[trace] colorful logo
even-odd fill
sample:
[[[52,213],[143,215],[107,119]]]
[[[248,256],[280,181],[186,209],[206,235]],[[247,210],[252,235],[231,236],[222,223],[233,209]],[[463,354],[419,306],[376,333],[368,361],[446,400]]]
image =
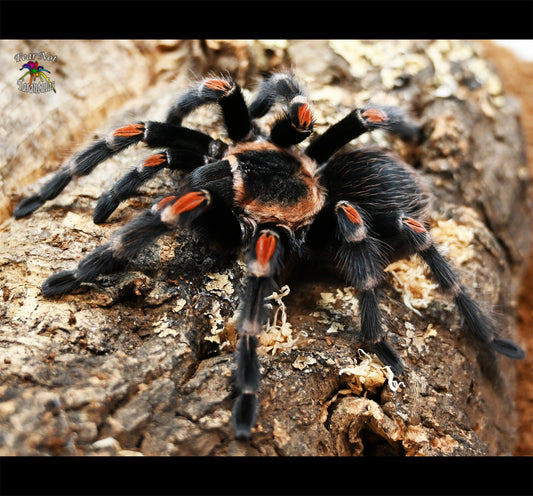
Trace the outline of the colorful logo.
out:
[[[20,91],[32,93],[44,93],[51,90],[56,93],[55,85],[45,73],[50,74],[50,71],[46,69],[41,65],[34,61],[28,61],[19,69],[28,71],[18,79],[18,88]],[[30,76],[29,80],[24,81],[28,75]]]

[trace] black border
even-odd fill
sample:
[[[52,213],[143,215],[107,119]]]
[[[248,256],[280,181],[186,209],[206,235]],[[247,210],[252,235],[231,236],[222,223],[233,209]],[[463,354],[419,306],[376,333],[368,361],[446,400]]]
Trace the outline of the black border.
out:
[[[359,39],[363,38],[396,39],[430,38],[495,39],[533,39],[533,2],[529,0],[396,0],[269,1],[157,0],[146,2],[137,0],[107,1],[55,1],[0,0],[0,37],[6,39],[60,39],[225,38],[242,39],[251,38]],[[237,495],[375,495],[531,496],[533,492],[533,461],[532,457],[434,458],[428,459],[396,458],[91,458],[4,457],[0,459],[0,492],[1,496],[82,495]]]
[[[299,38],[312,39],[335,38],[360,39],[364,38],[387,39],[438,38],[487,39],[533,39],[533,0],[276,0],[152,0],[65,1],[57,0],[1,0],[0,5],[0,37],[15,39],[77,39],[98,38],[102,39],[217,38],[246,39],[269,38]]]
[[[130,496],[211,495],[342,496],[346,495],[369,496],[395,496],[399,495],[420,496],[501,496],[531,496],[533,492],[533,459],[529,457],[436,457],[426,458],[384,457],[362,458],[307,458],[259,457],[255,458],[175,457],[66,457],[9,457],[0,459],[0,495],[5,496],[81,495],[86,496],[126,495]]]

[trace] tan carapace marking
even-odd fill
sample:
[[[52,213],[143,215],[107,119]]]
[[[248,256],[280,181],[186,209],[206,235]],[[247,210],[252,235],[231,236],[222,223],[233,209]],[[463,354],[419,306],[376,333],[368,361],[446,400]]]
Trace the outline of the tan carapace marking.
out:
[[[296,229],[310,223],[322,208],[325,202],[325,190],[318,182],[316,162],[310,158],[295,151],[280,148],[267,141],[263,142],[243,143],[230,147],[225,158],[230,164],[234,179],[233,185],[236,205],[244,210],[247,215],[258,224],[271,222],[284,224],[292,229]],[[236,154],[248,151],[262,151],[265,150],[272,150],[294,155],[302,165],[298,177],[308,186],[308,195],[292,205],[284,206],[274,203],[265,203],[255,198],[251,198],[246,195],[244,183]]]

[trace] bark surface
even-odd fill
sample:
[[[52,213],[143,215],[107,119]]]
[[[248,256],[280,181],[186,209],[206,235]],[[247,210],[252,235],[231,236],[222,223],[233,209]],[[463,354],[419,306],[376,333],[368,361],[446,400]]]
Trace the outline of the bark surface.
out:
[[[515,363],[503,357],[488,358],[463,331],[453,303],[435,288],[418,258],[389,268],[382,305],[389,318],[388,337],[408,366],[402,378],[390,378],[375,358],[357,351],[359,321],[354,290],[330,275],[310,274],[289,281],[290,293],[273,305],[279,309],[276,324],[261,341],[260,419],[251,441],[235,441],[230,424],[235,340],[233,318],[243,284],[244,266],[240,260],[222,259],[207,246],[199,246],[185,231],[162,239],[133,259],[125,272],[103,277],[73,295],[44,299],[39,288],[49,274],[71,268],[119,227],[178,185],[180,173],[163,173],[142,188],[138,196],[122,204],[105,225],[94,225],[91,215],[97,200],[126,170],[154,152],[137,146],[100,165],[92,174],[72,182],[62,194],[28,218],[17,221],[8,216],[18,201],[32,192],[72,153],[120,125],[138,120],[162,120],[177,94],[205,73],[229,71],[242,86],[252,89],[261,72],[291,67],[307,87],[314,104],[317,133],[367,101],[405,107],[424,127],[425,140],[414,148],[379,132],[362,138],[352,146],[387,146],[420,171],[435,197],[432,209],[433,234],[482,306],[492,311],[502,335],[516,340],[516,297],[530,240],[530,202],[527,195],[527,169],[517,101],[503,93],[500,79],[473,43],[441,41],[330,42],[314,40],[283,42],[50,42],[40,50],[57,53],[58,62],[47,66],[55,77],[57,94],[22,94],[16,87],[19,66],[5,54],[37,50],[33,43],[2,42],[3,71],[0,94],[5,102],[0,128],[3,134],[1,176],[3,222],[0,227],[0,455],[383,455],[511,455],[517,432]],[[218,111],[211,107],[195,111],[184,124],[223,138]],[[95,66],[75,74],[75,63],[92,53]]]

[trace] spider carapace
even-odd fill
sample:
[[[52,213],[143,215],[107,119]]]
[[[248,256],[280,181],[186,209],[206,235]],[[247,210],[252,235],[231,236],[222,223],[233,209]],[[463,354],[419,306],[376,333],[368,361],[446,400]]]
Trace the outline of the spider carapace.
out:
[[[68,293],[106,273],[121,270],[131,258],[159,236],[187,228],[213,241],[214,245],[247,252],[247,275],[238,311],[237,328],[239,335],[235,381],[237,395],[233,408],[232,422],[237,437],[249,437],[258,415],[259,362],[256,351],[259,336],[268,318],[269,308],[265,300],[274,291],[281,269],[293,260],[317,256],[335,263],[349,284],[357,289],[360,308],[360,341],[365,348],[373,352],[398,375],[405,369],[402,360],[386,340],[378,292],[387,265],[394,260],[417,252],[426,262],[439,285],[454,301],[464,321],[464,327],[486,348],[519,360],[525,353],[513,342],[498,336],[489,318],[480,309],[436,247],[428,231],[428,196],[416,172],[384,149],[365,148],[345,152],[342,147],[365,132],[381,128],[406,140],[419,140],[422,131],[397,108],[371,105],[354,110],[304,146],[303,142],[311,135],[314,123],[310,103],[301,85],[291,73],[278,73],[264,79],[248,106],[238,85],[228,77],[203,79],[177,99],[164,122],[139,122],[121,127],[74,156],[34,195],[19,203],[13,216],[23,218],[60,193],[73,177],[90,173],[97,164],[135,143],[142,142],[149,147],[163,149],[129,171],[99,200],[94,212],[94,222],[103,223],[121,202],[134,195],[140,186],[164,168],[186,171],[184,182],[173,195],[166,197],[115,232],[108,241],[82,260],[75,269],[51,275],[41,286],[46,297]],[[229,143],[181,125],[190,112],[204,104],[219,104]],[[257,120],[276,107],[281,109],[266,134],[260,129]]]

